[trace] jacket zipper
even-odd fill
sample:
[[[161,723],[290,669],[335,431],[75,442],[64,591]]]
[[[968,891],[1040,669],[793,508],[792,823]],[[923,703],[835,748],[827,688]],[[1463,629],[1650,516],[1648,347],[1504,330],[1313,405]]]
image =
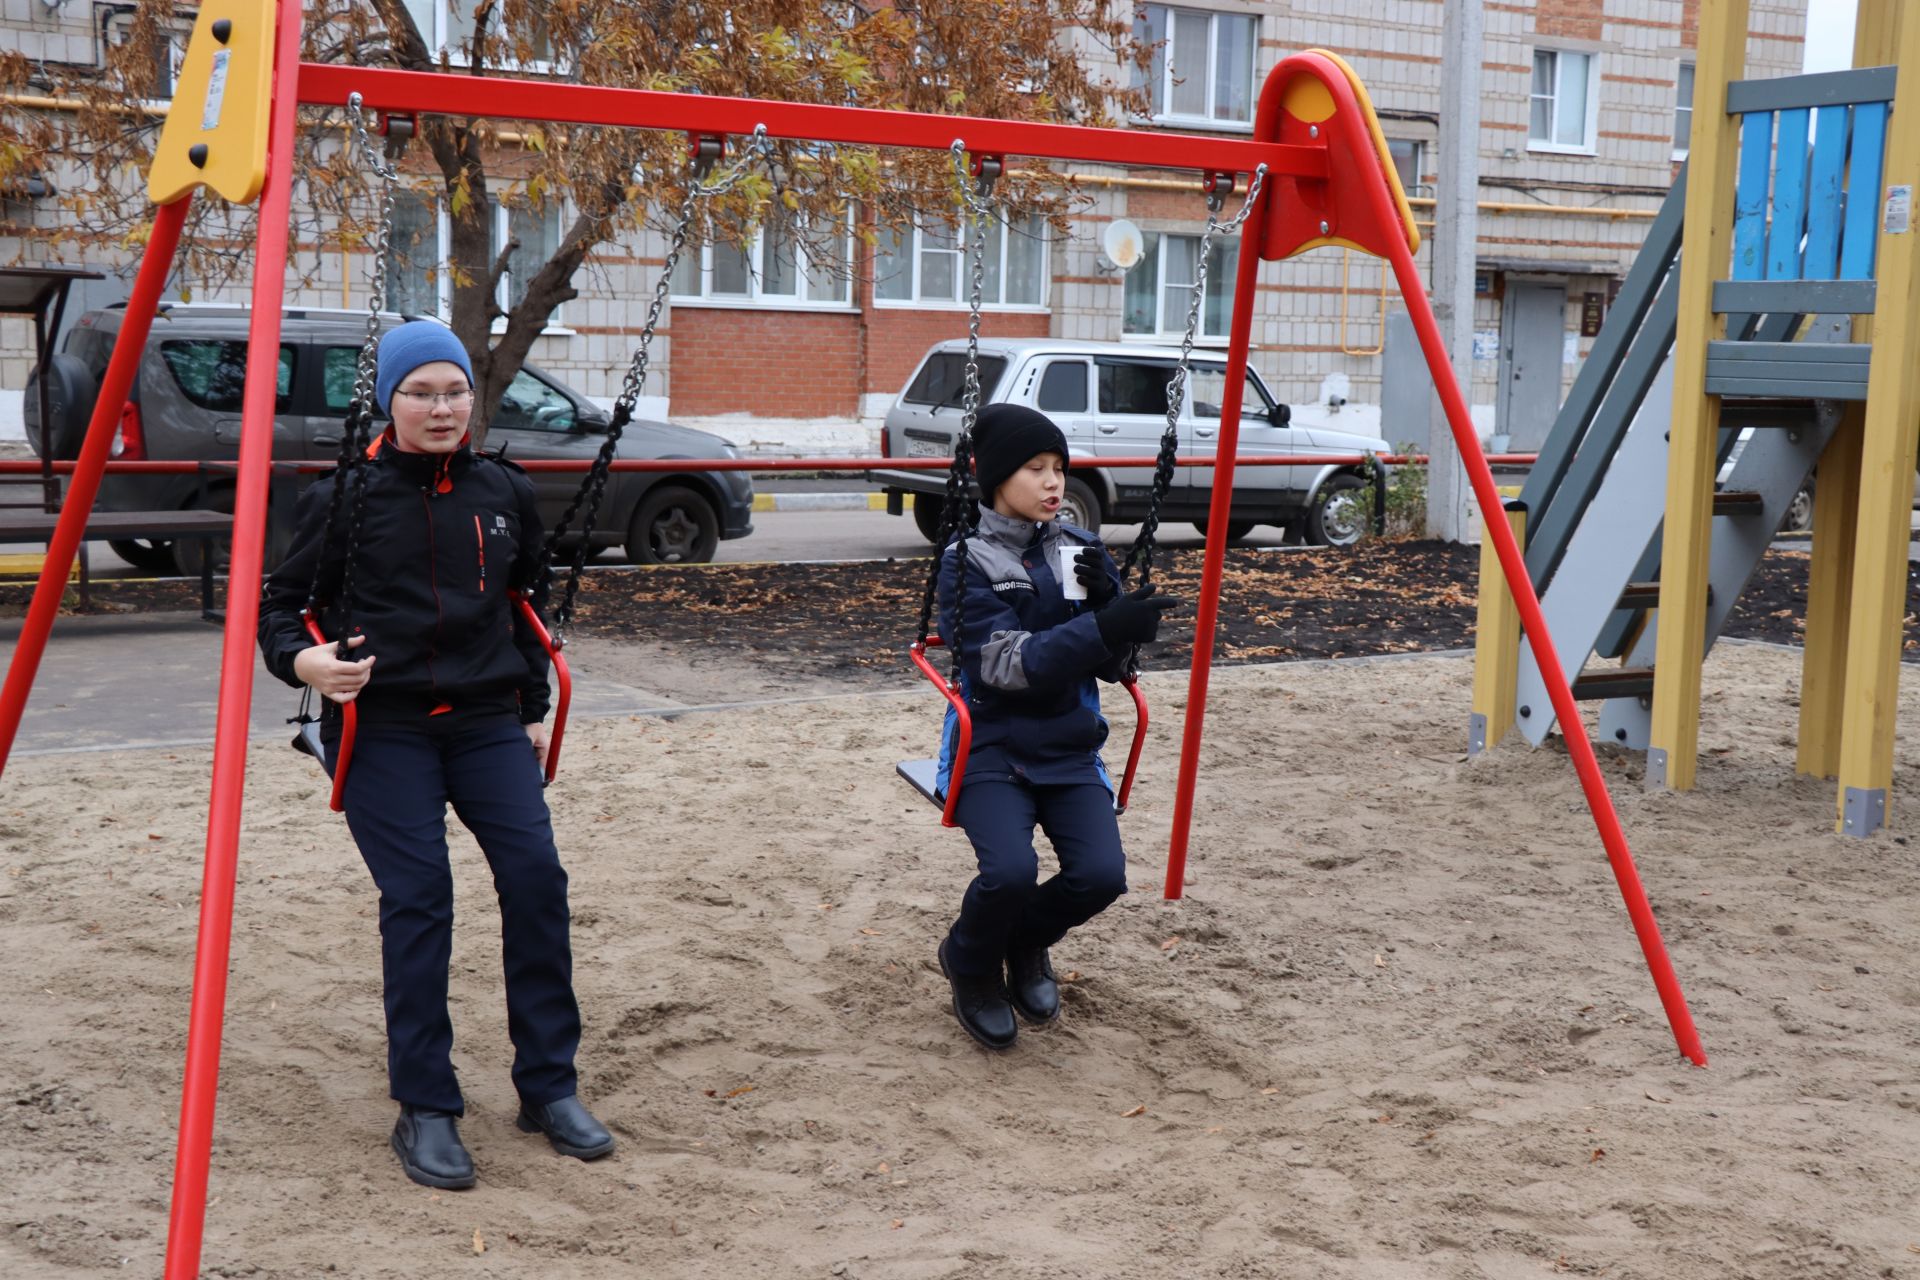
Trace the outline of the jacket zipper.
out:
[[[484,547],[484,535],[479,514],[475,513],[473,518],[476,537],[476,548],[478,571],[478,590],[483,594],[486,588],[486,571]]]
[[[430,685],[438,702],[438,685],[434,667],[444,614],[437,582],[437,544],[429,492],[422,491],[423,511],[425,515],[429,544],[429,582],[436,601],[436,621],[427,661]]]

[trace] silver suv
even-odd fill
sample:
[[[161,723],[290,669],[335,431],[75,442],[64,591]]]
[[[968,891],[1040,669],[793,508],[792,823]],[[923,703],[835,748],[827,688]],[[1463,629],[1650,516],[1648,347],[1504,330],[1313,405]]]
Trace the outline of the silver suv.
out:
[[[124,459],[219,461],[237,458],[249,308],[236,306],[168,304],[155,318],[112,456]],[[715,435],[663,423],[636,419],[623,431],[618,458],[689,460],[683,473],[613,473],[609,478],[592,541],[596,548],[621,544],[636,563],[696,563],[711,560],[719,541],[751,533],[752,487],[746,473],[701,471],[699,460],[736,457],[731,445]],[[364,312],[294,308],[283,314],[273,452],[276,461],[334,460],[337,456],[367,317]],[[593,459],[610,422],[606,412],[532,364],[526,364],[509,385],[486,433],[488,448],[505,448],[510,459]],[[86,313],[71,330],[50,371],[54,458],[76,457],[125,310],[117,307]],[[102,510],[150,511],[202,507],[233,510],[232,476],[109,474],[101,487]],[[199,574],[200,540],[172,544],[116,540],[115,553],[144,570]],[[533,473],[543,519],[552,526],[578,489],[582,473]],[[36,452],[44,449],[36,391],[31,385],[24,399],[27,435]],[[276,561],[288,532],[277,522],[268,562]],[[275,515],[291,508],[275,493]],[[383,316],[383,328],[411,317]]]
[[[1152,481],[1151,467],[1101,467],[1100,458],[1155,456],[1166,424],[1166,387],[1179,355],[1177,348],[1043,339],[999,339],[980,342],[981,401],[1025,404],[1047,414],[1063,429],[1073,456],[1061,518],[1096,532],[1103,522],[1132,523],[1144,517]],[[1319,545],[1351,545],[1365,533],[1364,480],[1359,468],[1347,463],[1245,467],[1236,471],[1230,538],[1242,537],[1258,524],[1293,525],[1306,541]],[[967,344],[951,340],[931,348],[886,417],[881,452],[888,457],[951,457],[959,424]],[[1240,455],[1331,456],[1390,452],[1384,439],[1317,427],[1293,427],[1289,407],[1277,401],[1254,371],[1246,371],[1239,451]],[[1180,455],[1211,455],[1215,447],[1227,366],[1221,357],[1197,355],[1192,359],[1187,404],[1178,425]],[[929,540],[937,540],[946,480],[943,472],[886,470],[871,473],[889,495],[889,510],[899,514],[910,497],[916,525]],[[1163,518],[1189,520],[1204,533],[1214,474],[1211,468],[1180,467],[1161,507]]]

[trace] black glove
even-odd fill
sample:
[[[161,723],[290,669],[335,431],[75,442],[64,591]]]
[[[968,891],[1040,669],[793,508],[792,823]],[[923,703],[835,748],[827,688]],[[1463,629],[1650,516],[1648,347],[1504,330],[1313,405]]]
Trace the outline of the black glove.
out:
[[[1075,558],[1074,574],[1079,584],[1086,590],[1088,607],[1097,610],[1111,602],[1118,593],[1118,588],[1106,570],[1104,555],[1098,547],[1088,546],[1082,548]]]
[[[1183,602],[1176,597],[1155,594],[1151,586],[1143,585],[1131,593],[1114,600],[1096,614],[1096,622],[1102,639],[1112,651],[1122,646],[1149,643],[1157,637],[1161,614],[1180,606]]]

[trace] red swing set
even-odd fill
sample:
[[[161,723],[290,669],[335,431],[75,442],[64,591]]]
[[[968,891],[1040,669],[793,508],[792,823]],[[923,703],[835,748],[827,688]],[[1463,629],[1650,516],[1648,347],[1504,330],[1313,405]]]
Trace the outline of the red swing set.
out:
[[[677,131],[701,141],[763,130],[768,137],[945,151],[959,138],[975,161],[1018,156],[1158,167],[1195,174],[1210,186],[1267,169],[1238,260],[1209,528],[1227,528],[1258,266],[1323,246],[1343,246],[1382,257],[1392,266],[1482,511],[1502,508],[1415,264],[1417,233],[1363,85],[1341,58],[1319,50],[1288,56],[1266,77],[1250,137],[1211,137],[713,97],[514,79],[302,63],[300,0],[208,0],[202,4],[149,178],[155,218],[54,537],[0,696],[0,769],[4,768],[178,243],[193,190],[203,184],[235,203],[260,202],[231,564],[199,929],[165,1269],[168,1280],[191,1280],[199,1268],[228,965],[264,540],[275,386],[293,181],[294,133],[299,106],[345,108],[356,93],[369,109],[395,117],[429,113]],[[1549,690],[1594,820],[1681,1053],[1700,1066],[1706,1059],[1508,522],[1485,522]],[[1206,545],[1165,893],[1181,895],[1224,558],[1223,538]]]

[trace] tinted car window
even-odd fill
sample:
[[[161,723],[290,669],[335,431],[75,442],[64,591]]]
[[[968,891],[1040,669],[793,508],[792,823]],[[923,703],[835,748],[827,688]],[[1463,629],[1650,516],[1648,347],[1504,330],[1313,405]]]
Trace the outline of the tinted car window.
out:
[[[160,343],[161,356],[179,389],[193,405],[217,412],[240,413],[246,369],[247,343],[240,341],[174,339]],[[286,412],[294,369],[294,348],[281,346],[276,392],[276,412]]]
[[[1058,412],[1085,412],[1088,406],[1087,367],[1083,361],[1063,362],[1057,361],[1047,366],[1038,395],[1038,408],[1043,411]]]
[[[1216,419],[1220,418],[1226,378],[1224,367],[1197,365],[1190,369],[1188,398],[1190,414],[1197,419]],[[1267,414],[1273,406],[1251,370],[1246,373],[1241,406],[1243,416],[1258,416]]]
[[[577,412],[572,400],[555,388],[522,369],[511,381],[490,421],[490,425],[501,428],[561,432],[571,431],[576,426]]]
[[[962,404],[965,385],[965,354],[957,352],[937,352],[928,358],[902,397],[906,403],[955,407]],[[998,383],[1007,363],[1003,357],[983,356],[979,360],[979,375],[981,394],[984,399]]]
[[[1168,410],[1166,388],[1173,371],[1169,365],[1113,361],[1102,361],[1099,366],[1099,406],[1102,413],[1151,415],[1164,416]]]
[[[357,370],[358,347],[329,347],[322,354],[323,409],[327,415],[345,417],[352,398]]]

